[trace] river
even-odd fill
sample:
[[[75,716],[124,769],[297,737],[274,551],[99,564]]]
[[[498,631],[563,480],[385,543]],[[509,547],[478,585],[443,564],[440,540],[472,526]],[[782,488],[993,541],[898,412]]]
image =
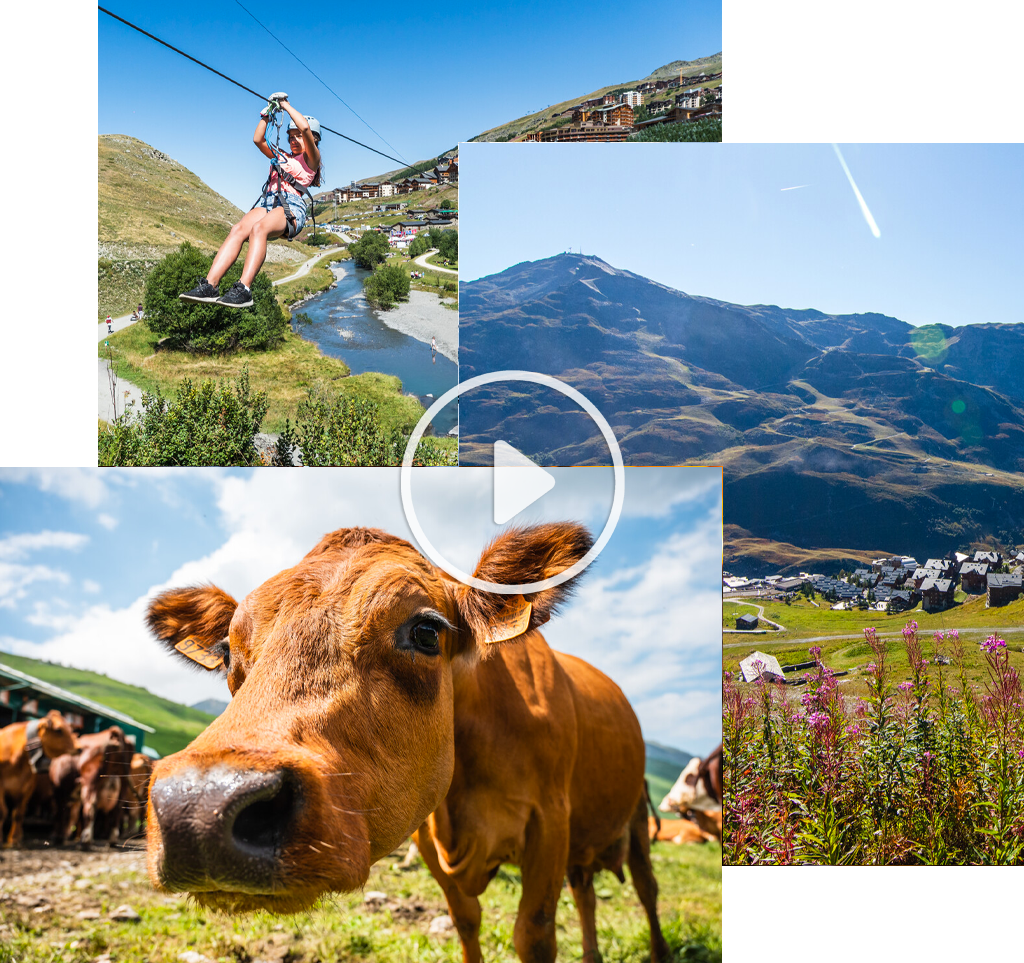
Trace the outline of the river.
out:
[[[432,360],[430,345],[393,329],[381,322],[362,294],[362,281],[370,273],[348,261],[332,264],[338,287],[316,296],[297,309],[296,313],[306,313],[313,323],[299,328],[302,337],[316,344],[324,354],[344,361],[354,374],[374,371],[399,376],[405,393],[416,395],[425,407],[458,382],[458,366],[438,352]],[[435,435],[446,435],[457,423],[457,403],[448,405],[433,421]]]

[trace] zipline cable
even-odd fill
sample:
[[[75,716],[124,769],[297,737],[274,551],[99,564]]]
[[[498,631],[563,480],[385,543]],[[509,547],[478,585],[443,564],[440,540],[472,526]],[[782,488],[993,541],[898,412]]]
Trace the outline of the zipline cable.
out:
[[[301,65],[324,87],[340,102],[349,110],[372,132],[377,136],[391,149],[397,154],[397,149],[392,145],[361,116],[311,68],[246,7],[239,0],[235,0],[236,4]],[[408,166],[413,166],[407,161],[403,161]]]
[[[98,5],[98,10],[102,12],[206,69],[262,100],[267,101],[267,97],[228,76],[131,22]],[[404,168],[410,166],[404,161],[376,149],[325,125],[321,123],[321,128],[357,145],[399,164]]]

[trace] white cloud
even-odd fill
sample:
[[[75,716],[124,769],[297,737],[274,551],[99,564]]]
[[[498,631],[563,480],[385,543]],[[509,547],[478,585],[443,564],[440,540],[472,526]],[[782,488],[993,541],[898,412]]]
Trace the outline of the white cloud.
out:
[[[11,468],[0,469],[0,481],[12,483],[31,484],[45,492],[51,492],[66,500],[85,504],[91,508],[96,507],[109,497],[110,491],[107,482],[114,477],[109,471],[100,472],[96,470],[82,469]]]
[[[112,516],[106,513],[100,513],[96,520],[104,527],[109,530],[116,528],[118,524],[118,520]]]
[[[77,550],[88,543],[88,535],[76,533],[45,530],[37,533],[20,533],[0,538],[0,559],[14,561],[22,559],[32,552],[47,549]]]
[[[83,591],[92,594],[98,593],[102,590],[102,586],[96,581],[87,578],[82,580],[82,587]]]
[[[31,614],[25,616],[25,621],[33,625],[51,629],[62,632],[70,631],[78,624],[80,615],[69,613],[67,603],[58,600],[51,603],[42,601],[35,601]]]
[[[0,562],[0,608],[13,609],[18,601],[26,596],[28,586],[41,581],[55,581],[66,585],[70,580],[67,573],[42,565],[20,565]]]

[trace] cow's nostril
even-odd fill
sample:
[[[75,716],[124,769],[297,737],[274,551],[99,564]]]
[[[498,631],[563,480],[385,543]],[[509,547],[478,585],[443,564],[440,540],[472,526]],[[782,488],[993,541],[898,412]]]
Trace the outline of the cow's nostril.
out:
[[[296,793],[292,779],[286,777],[281,780],[277,791],[274,795],[256,799],[238,813],[232,827],[232,838],[236,844],[246,848],[260,850],[277,850],[293,821],[296,802]]]

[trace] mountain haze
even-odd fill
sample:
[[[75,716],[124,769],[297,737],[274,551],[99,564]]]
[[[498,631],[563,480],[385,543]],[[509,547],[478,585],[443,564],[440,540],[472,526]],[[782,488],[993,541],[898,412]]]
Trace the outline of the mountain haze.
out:
[[[765,305],[745,306],[694,296],[608,265],[598,257],[563,254],[462,285],[459,377],[510,367],[553,373],[586,394],[612,423],[627,465],[722,464],[726,470],[725,519],[746,542],[787,543],[807,549],[842,546],[851,551],[881,549],[934,555],[952,544],[998,537],[1024,542],[1024,324],[995,324],[918,328],[882,314],[837,315]],[[543,464],[607,464],[607,449],[589,418],[564,397],[535,385],[509,390],[499,385],[461,399],[460,463],[484,464],[488,446],[500,437]]]

